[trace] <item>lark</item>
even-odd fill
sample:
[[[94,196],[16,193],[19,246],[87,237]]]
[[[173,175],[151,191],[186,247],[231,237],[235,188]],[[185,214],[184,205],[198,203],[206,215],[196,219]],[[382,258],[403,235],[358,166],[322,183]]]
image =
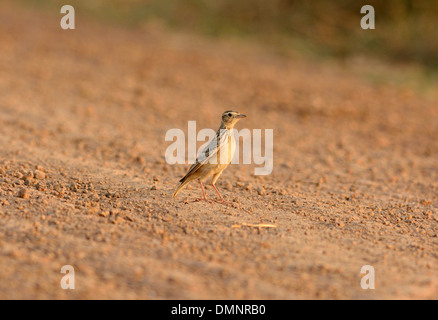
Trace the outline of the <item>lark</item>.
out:
[[[201,187],[203,198],[197,199],[197,201],[202,200],[209,202],[206,196],[203,184],[203,181],[212,176],[211,184],[219,196],[222,202],[226,204],[226,202],[216,187],[215,184],[219,177],[232,160],[236,146],[233,129],[237,122],[241,119],[246,117],[246,115],[233,111],[225,111],[222,115],[222,119],[221,124],[214,138],[210,142],[202,151],[197,158],[195,162],[190,168],[185,176],[179,181],[180,183],[171,197],[176,197],[181,190],[189,183],[193,180],[198,179]]]

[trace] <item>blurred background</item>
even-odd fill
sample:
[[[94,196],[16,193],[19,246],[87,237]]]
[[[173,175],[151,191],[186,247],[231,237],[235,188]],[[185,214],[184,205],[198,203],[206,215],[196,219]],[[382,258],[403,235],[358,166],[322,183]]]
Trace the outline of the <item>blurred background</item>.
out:
[[[438,1],[422,0],[403,0],[387,1],[369,0],[365,1],[349,0],[328,1],[318,0],[311,1],[283,0],[266,1],[262,0],[218,0],[214,1],[202,0],[76,0],[67,2],[75,7],[76,11],[104,21],[130,26],[140,26],[151,21],[158,22],[174,30],[192,32],[213,37],[249,38],[261,42],[286,55],[291,50],[298,51],[311,57],[319,57],[344,59],[351,56],[373,56],[397,63],[415,62],[426,67],[426,72],[435,72],[438,67],[438,30],[437,26],[438,12]],[[363,5],[372,5],[376,13],[376,30],[363,31],[360,27],[360,10]],[[59,9],[60,2],[56,0],[20,0],[35,6]]]

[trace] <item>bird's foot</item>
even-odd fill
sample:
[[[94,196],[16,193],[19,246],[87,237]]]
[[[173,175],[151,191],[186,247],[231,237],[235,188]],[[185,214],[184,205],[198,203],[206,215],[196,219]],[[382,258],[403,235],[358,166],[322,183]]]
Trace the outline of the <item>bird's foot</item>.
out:
[[[206,198],[198,198],[192,201],[193,202],[198,202],[205,201],[209,203],[213,202],[214,201]]]
[[[221,199],[215,200],[214,201],[221,204],[228,205],[232,205],[232,203],[227,201],[222,198]]]

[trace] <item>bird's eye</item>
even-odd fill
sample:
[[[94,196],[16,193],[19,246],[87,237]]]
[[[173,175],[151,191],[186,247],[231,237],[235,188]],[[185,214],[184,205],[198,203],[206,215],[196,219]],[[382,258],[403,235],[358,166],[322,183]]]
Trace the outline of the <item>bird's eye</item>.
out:
[[[228,113],[228,116],[231,117],[233,115],[230,113]]]

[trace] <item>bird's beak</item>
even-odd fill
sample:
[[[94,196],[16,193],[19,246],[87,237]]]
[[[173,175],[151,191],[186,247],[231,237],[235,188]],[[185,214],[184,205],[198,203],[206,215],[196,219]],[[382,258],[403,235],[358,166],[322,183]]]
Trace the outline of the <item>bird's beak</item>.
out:
[[[243,114],[240,114],[235,117],[236,118],[246,118],[247,116]]]

